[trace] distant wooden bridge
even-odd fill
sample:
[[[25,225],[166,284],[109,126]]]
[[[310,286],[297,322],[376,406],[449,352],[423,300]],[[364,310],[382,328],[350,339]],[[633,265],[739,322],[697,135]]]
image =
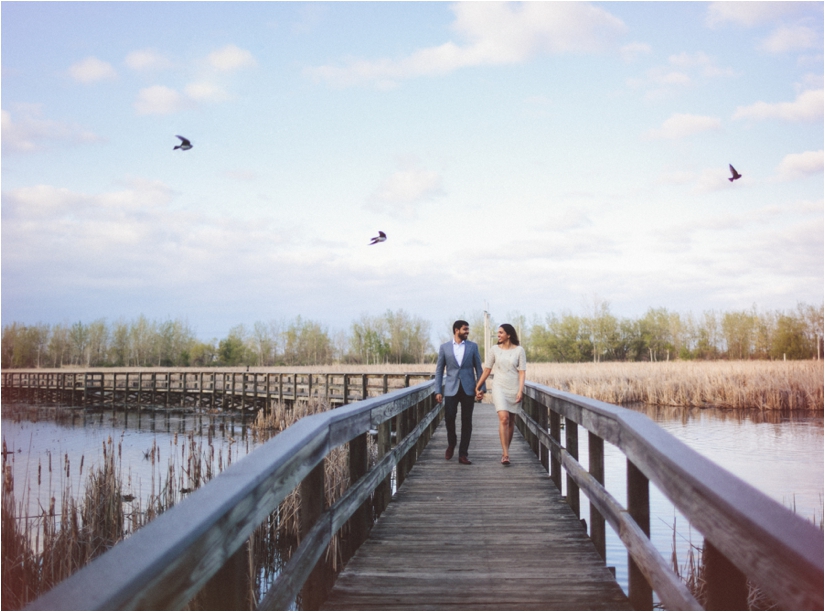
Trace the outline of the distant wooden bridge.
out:
[[[300,494],[300,544],[266,593],[256,595],[251,607],[265,609],[323,609],[651,609],[654,590],[666,609],[702,609],[649,539],[649,484],[657,486],[704,537],[706,609],[747,609],[748,581],[758,586],[784,609],[823,609],[823,532],[683,444],[640,413],[529,383],[519,425],[524,440],[514,440],[511,469],[499,466],[494,416],[489,406],[479,405],[472,447],[473,466],[443,461],[444,435],[438,427],[443,406],[434,402],[434,381],[428,381],[302,419],[32,604],[26,609],[179,609],[220,576],[221,596],[214,609],[249,609],[250,581],[242,579],[247,560],[238,556],[254,529],[297,487]],[[325,459],[332,449],[347,444],[351,487],[328,508],[325,503]],[[629,585],[627,598],[604,566],[605,523],[615,530],[628,551]],[[623,451],[627,462],[627,501],[615,500],[604,487],[604,441]],[[323,555],[332,539],[345,525],[354,555],[334,584]],[[578,424],[589,432],[587,468],[578,463]],[[581,490],[592,504],[589,533],[579,521]],[[370,431],[376,431],[378,457],[370,470],[367,450]],[[394,473],[398,490],[391,497],[390,478]],[[562,478],[566,479],[567,498],[559,496]],[[381,516],[372,526],[370,507]]]
[[[95,370],[75,372],[24,370],[7,370],[2,372],[2,391],[6,402],[14,401],[57,404],[95,409],[138,408],[190,409],[194,408],[247,411],[270,408],[274,402],[290,404],[297,401],[320,400],[331,406],[339,406],[385,393],[432,377],[432,373],[295,373],[271,372],[263,373],[213,370],[181,371],[161,369],[149,369],[145,371],[127,372]]]

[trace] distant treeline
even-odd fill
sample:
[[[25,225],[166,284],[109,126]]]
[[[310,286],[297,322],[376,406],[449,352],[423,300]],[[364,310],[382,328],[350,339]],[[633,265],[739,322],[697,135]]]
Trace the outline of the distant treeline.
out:
[[[184,320],[152,321],[143,316],[131,321],[121,320],[110,323],[103,319],[89,323],[24,325],[16,322],[2,327],[2,368],[134,366],[163,367],[317,365],[335,364],[424,363],[435,361],[431,323],[401,310],[375,316],[363,315],[345,331],[331,332],[324,324],[298,317],[291,321],[256,322],[250,327],[239,325],[232,328],[224,339],[200,340]],[[759,311],[705,312],[700,316],[650,308],[641,318],[619,318],[611,314],[608,303],[603,301],[584,314],[561,313],[528,319],[522,315],[510,315],[507,320],[517,328],[530,362],[661,361],[680,359],[809,359],[822,357],[823,308],[801,304],[793,311]],[[478,313],[468,318],[471,325],[471,338],[483,346],[483,316]],[[450,339],[450,320],[438,334],[441,340]],[[494,342],[497,323],[491,321],[490,334]]]

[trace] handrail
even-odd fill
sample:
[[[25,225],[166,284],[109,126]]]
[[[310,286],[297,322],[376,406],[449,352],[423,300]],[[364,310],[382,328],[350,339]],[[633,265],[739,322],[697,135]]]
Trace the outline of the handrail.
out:
[[[745,577],[751,579],[785,609],[823,609],[823,555],[825,540],[820,529],[696,452],[638,412],[529,382],[525,386],[525,394],[529,399],[521,415],[525,426],[553,456],[554,481],[560,486],[560,465],[568,471],[568,502],[578,510],[578,488],[583,489],[597,511],[609,521],[627,547],[630,556],[668,609],[689,609],[699,605],[677,584],[678,579],[659,555],[650,556],[649,525],[639,525],[632,508],[626,511],[603,487],[603,478],[593,477],[600,468],[590,465],[590,474],[577,462],[577,445],[574,432],[567,431],[567,446],[560,446],[558,418],[565,417],[570,431],[580,424],[591,433],[591,443],[600,439],[618,447],[627,456],[629,484],[634,467],[658,487],[705,537],[705,546],[722,554],[721,566],[732,565],[734,574],[741,572],[746,595]],[[547,432],[541,408],[550,410],[549,418],[556,419],[555,432]],[[709,575],[709,591],[714,592],[714,575]]]
[[[334,447],[365,437],[371,428],[383,428],[389,441],[389,419],[399,416],[399,439],[396,448],[388,452],[375,468],[353,484],[345,496],[321,515],[314,530],[304,535],[302,543],[262,603],[280,605],[295,597],[333,533],[353,514],[396,465],[406,468],[403,459],[439,414],[442,406],[433,401],[434,380],[303,418],[229,468],[200,489],[26,607],[30,610],[69,609],[103,610],[124,609],[181,609],[246,541],[258,525],[301,483],[303,493],[305,484],[321,469],[321,502],[323,506],[323,460]],[[401,417],[412,407],[418,426],[408,427]]]

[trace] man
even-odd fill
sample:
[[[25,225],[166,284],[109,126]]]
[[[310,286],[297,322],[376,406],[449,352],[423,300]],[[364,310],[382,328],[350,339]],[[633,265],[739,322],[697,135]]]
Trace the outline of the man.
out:
[[[468,451],[472,429],[472,417],[475,399],[475,385],[477,378],[481,376],[483,369],[480,355],[477,344],[466,340],[469,334],[469,324],[461,319],[453,323],[453,340],[440,346],[436,368],[436,402],[445,404],[445,418],[448,440],[448,447],[445,454],[446,461],[451,459],[457,442],[456,425],[458,405],[461,404],[461,441],[459,447],[459,463],[470,466],[471,462],[468,457]],[[446,380],[442,379],[446,368]]]

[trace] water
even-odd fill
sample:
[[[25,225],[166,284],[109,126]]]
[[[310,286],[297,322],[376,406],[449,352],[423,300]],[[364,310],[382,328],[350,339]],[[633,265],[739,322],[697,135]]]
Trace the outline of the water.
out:
[[[676,438],[788,508],[794,508],[798,514],[819,524],[823,510],[823,413],[785,414],[751,411],[727,411],[708,409],[649,409],[640,409]],[[676,531],[676,550],[679,566],[685,567],[690,546],[702,546],[702,535],[691,529],[687,521],[651,482],[650,493],[651,519],[651,541],[668,561],[673,551],[674,527]],[[626,500],[626,458],[615,446],[605,443],[605,487],[623,505]],[[627,552],[617,535],[607,526],[606,550],[607,565],[616,567],[616,579],[627,593]],[[579,457],[586,468],[588,454],[586,429],[579,427]],[[589,502],[582,493],[582,516],[589,520]]]
[[[25,511],[31,516],[41,513],[50,496],[58,498],[68,482],[77,494],[90,467],[102,459],[102,441],[112,438],[128,489],[123,492],[145,497],[178,458],[173,455],[187,452],[184,438],[192,434],[203,452],[211,453],[214,462],[225,466],[248,454],[264,441],[252,435],[249,426],[231,417],[153,413],[134,413],[77,414],[64,422],[2,420],[2,438],[12,454],[6,459],[14,475],[16,499],[25,501]],[[643,411],[671,434],[705,456],[805,518],[821,520],[823,507],[823,414],[788,414],[690,409],[648,409]],[[670,559],[675,527],[679,565],[685,564],[690,543],[701,547],[702,539],[655,486],[651,486],[651,540],[666,559]],[[626,499],[626,457],[611,444],[605,444],[605,478],[607,490],[623,505]],[[617,580],[627,591],[627,554],[617,535],[607,526],[607,565],[616,567]],[[580,457],[586,468],[588,452],[586,430],[579,428]],[[589,502],[582,494],[582,516],[589,520]],[[158,453],[154,464],[145,457],[154,445]]]
[[[91,469],[102,464],[104,443],[110,439],[123,477],[123,495],[133,495],[144,502],[168,477],[170,466],[180,467],[190,451],[198,452],[219,471],[247,454],[264,441],[252,435],[247,424],[230,416],[154,412],[145,410],[140,412],[75,413],[57,422],[49,420],[28,421],[4,417],[2,421],[2,439],[9,452],[4,464],[11,466],[16,501],[24,507],[16,515],[32,517],[41,514],[53,497],[59,513],[61,497],[68,489],[75,497],[80,492]]]

